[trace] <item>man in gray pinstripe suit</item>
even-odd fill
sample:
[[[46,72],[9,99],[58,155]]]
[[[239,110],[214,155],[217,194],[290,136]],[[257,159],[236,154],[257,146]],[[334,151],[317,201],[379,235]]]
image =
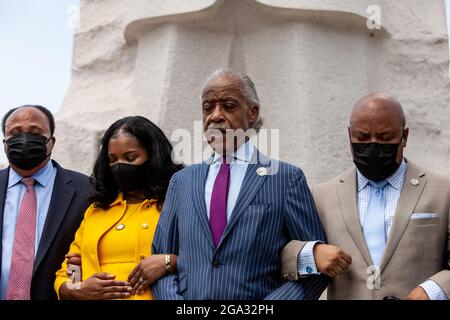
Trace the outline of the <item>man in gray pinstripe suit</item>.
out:
[[[178,274],[168,274],[152,286],[155,299],[317,299],[326,287],[328,278],[324,275],[307,276],[315,271],[312,250],[316,241],[324,241],[324,234],[303,172],[295,166],[271,159],[260,153],[248,139],[230,138],[229,133],[252,128],[258,130],[262,123],[259,114],[259,101],[253,81],[247,76],[231,70],[219,69],[207,80],[202,92],[203,125],[208,141],[215,151],[208,161],[185,168],[173,176],[153,242],[153,253],[173,253],[178,255]],[[302,240],[305,244],[299,255],[306,276],[299,282],[283,282],[280,278],[280,251],[292,239]]]

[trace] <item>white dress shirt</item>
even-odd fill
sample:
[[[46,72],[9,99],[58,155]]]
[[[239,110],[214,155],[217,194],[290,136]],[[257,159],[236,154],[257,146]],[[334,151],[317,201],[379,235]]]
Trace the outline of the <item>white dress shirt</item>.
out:
[[[249,140],[238,148],[238,150],[230,154],[227,158],[227,162],[230,163],[230,175],[228,196],[227,203],[227,221],[229,221],[234,208],[249,164],[252,159],[255,148],[252,142]],[[317,241],[309,241],[304,247],[298,256],[298,273],[303,276],[318,273],[314,260],[313,249]],[[205,201],[208,219],[210,216],[210,206],[213,186],[222,164],[222,157],[219,153],[214,153],[212,161],[210,165],[205,185]]]

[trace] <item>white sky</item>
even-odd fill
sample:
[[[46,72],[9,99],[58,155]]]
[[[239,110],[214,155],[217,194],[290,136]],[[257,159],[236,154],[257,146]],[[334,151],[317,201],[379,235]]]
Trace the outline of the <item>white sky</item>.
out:
[[[0,0],[0,119],[10,108],[26,104],[40,104],[48,108],[55,113],[60,107],[70,80],[70,75],[73,41],[73,31],[70,25],[72,13],[78,4],[80,0]],[[4,163],[6,158],[1,147],[0,163]]]

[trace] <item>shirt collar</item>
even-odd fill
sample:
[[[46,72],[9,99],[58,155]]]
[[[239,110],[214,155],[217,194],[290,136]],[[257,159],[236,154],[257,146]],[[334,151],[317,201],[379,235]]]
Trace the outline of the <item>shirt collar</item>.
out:
[[[406,169],[406,163],[404,159],[402,159],[402,161],[398,169],[389,177],[386,180],[392,187],[398,190],[400,190],[401,189],[403,184],[404,176]],[[358,193],[366,187],[366,185],[371,181],[367,178],[357,170],[358,189]]]
[[[238,163],[242,162],[246,163],[250,162],[253,156],[254,150],[255,148],[251,140],[248,140],[247,142],[243,144],[234,152],[230,153],[229,157],[231,163]],[[221,163],[221,155],[215,152],[214,151],[213,162],[211,163]]]
[[[32,176],[39,184],[45,188],[48,184],[50,181],[54,168],[52,161],[50,160],[47,164],[33,175]],[[14,186],[21,181],[23,177],[19,174],[11,167],[10,166],[8,184],[8,188],[10,188]]]
[[[110,204],[109,203],[109,207],[112,207],[121,204],[126,204],[126,200],[124,198],[124,194],[121,192],[119,192],[115,200]],[[149,204],[157,203],[157,200],[155,199],[147,199],[142,201],[144,202],[140,203],[142,204],[151,203]]]

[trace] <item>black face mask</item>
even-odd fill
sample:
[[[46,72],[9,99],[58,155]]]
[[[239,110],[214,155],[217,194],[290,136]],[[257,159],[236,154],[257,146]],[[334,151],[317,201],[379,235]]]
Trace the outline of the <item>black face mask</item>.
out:
[[[393,174],[398,169],[399,165],[396,161],[398,148],[401,142],[398,144],[362,143],[352,143],[354,162],[359,171],[367,178],[373,181],[380,181],[384,180]]]
[[[116,183],[119,187],[122,192],[130,192],[140,190],[144,186],[145,182],[146,173],[147,167],[147,162],[140,165],[135,165],[123,163],[117,163],[111,166],[111,171],[113,176]]]
[[[40,165],[51,154],[47,154],[47,144],[51,139],[39,134],[26,132],[16,134],[4,142],[8,145],[7,155],[9,162],[15,166],[23,170],[30,170]]]

